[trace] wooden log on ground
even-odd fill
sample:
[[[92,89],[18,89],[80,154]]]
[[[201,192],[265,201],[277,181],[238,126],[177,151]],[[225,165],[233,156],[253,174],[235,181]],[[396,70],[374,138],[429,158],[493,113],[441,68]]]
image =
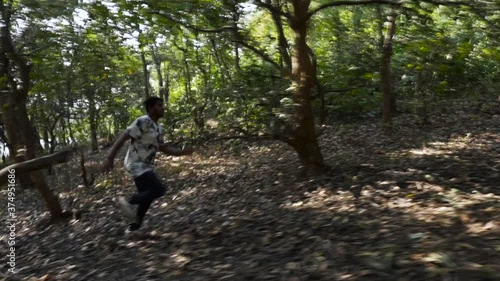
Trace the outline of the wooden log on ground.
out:
[[[8,181],[8,175],[10,174],[9,170],[13,169],[15,170],[16,176],[21,174],[30,172],[46,168],[52,165],[57,164],[64,163],[69,161],[72,153],[76,151],[76,148],[65,148],[55,153],[37,158],[22,162],[13,164],[6,167],[0,170],[0,185],[5,185]]]

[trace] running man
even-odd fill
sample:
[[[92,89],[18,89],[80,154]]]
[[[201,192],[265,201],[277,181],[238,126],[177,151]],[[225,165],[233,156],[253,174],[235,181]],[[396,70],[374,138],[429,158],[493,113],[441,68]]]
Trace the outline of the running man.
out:
[[[124,165],[126,172],[133,178],[137,188],[137,193],[128,200],[123,197],[118,198],[119,204],[125,216],[129,221],[129,225],[127,232],[139,230],[144,218],[150,206],[154,200],[162,196],[166,190],[164,184],[159,180],[154,171],[154,162],[156,154],[159,151],[169,155],[179,156],[193,154],[193,148],[183,149],[178,149],[164,143],[163,138],[164,128],[157,122],[164,114],[163,100],[157,97],[150,97],[145,100],[144,104],[147,114],[136,119],[122,134],[114,144],[109,155],[105,160],[102,168],[104,172],[110,172],[113,168],[113,163],[117,153],[126,141],[130,139],[131,141],[125,158]]]

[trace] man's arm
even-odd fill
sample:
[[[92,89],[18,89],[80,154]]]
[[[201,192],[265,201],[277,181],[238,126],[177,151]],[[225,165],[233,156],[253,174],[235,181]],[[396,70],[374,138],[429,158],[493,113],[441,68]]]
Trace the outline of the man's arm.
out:
[[[131,138],[128,132],[129,131],[126,131],[122,133],[122,134],[114,144],[112,147],[110,152],[108,156],[108,159],[113,160],[116,156],[116,155],[125,142]]]
[[[103,173],[104,172],[110,172],[113,168],[113,163],[117,153],[126,141],[131,138],[128,131],[125,131],[118,139],[114,144],[108,156],[104,161],[102,168]]]
[[[161,143],[159,150],[164,153],[169,155],[176,156],[190,155],[191,154],[194,152],[194,148],[178,149],[168,144],[164,144],[166,143],[162,144]]]

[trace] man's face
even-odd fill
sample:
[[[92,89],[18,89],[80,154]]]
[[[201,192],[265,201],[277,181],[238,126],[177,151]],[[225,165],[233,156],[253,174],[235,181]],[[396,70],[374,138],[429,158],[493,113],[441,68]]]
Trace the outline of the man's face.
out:
[[[151,113],[159,117],[163,117],[164,115],[164,109],[162,100],[155,103],[155,104],[151,109]]]

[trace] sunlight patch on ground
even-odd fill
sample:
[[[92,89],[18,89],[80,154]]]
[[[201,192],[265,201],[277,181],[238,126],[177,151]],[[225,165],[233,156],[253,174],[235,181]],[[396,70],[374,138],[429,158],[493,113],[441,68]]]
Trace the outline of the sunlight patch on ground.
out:
[[[463,136],[452,135],[448,141],[436,141],[427,143],[421,148],[405,149],[396,151],[388,154],[388,156],[397,157],[403,155],[407,155],[416,157],[425,156],[447,156],[465,149],[470,149],[486,151],[492,148],[500,139],[497,134],[489,133],[475,135],[467,134]],[[483,141],[477,141],[478,139]]]
[[[493,194],[483,194],[477,193],[475,194],[457,193],[453,190],[445,192],[440,192],[435,196],[439,196],[439,200],[444,202],[439,203],[435,201],[438,198],[433,198],[420,202],[415,202],[412,208],[404,208],[401,210],[411,216],[416,222],[420,222],[424,224],[432,223],[440,225],[444,227],[464,225],[466,233],[473,234],[485,233],[499,230],[499,225],[494,221],[498,219],[498,210],[493,202],[500,202],[500,197]],[[470,216],[481,204],[491,204],[491,206],[482,210],[484,213],[491,214],[491,218],[471,218]],[[485,219],[485,221],[478,221],[478,219]]]
[[[280,206],[283,208],[289,210],[314,209],[325,211],[330,211],[334,209],[341,212],[353,209],[353,200],[354,198],[351,192],[344,192],[340,191],[336,193],[334,193],[324,188],[320,188],[312,192],[304,192],[305,197],[303,200],[293,201],[287,201]]]
[[[408,151],[411,153],[411,154],[420,156],[423,155],[443,155],[450,154],[448,153],[450,152],[437,149],[429,148],[426,148],[422,149],[412,149]]]

